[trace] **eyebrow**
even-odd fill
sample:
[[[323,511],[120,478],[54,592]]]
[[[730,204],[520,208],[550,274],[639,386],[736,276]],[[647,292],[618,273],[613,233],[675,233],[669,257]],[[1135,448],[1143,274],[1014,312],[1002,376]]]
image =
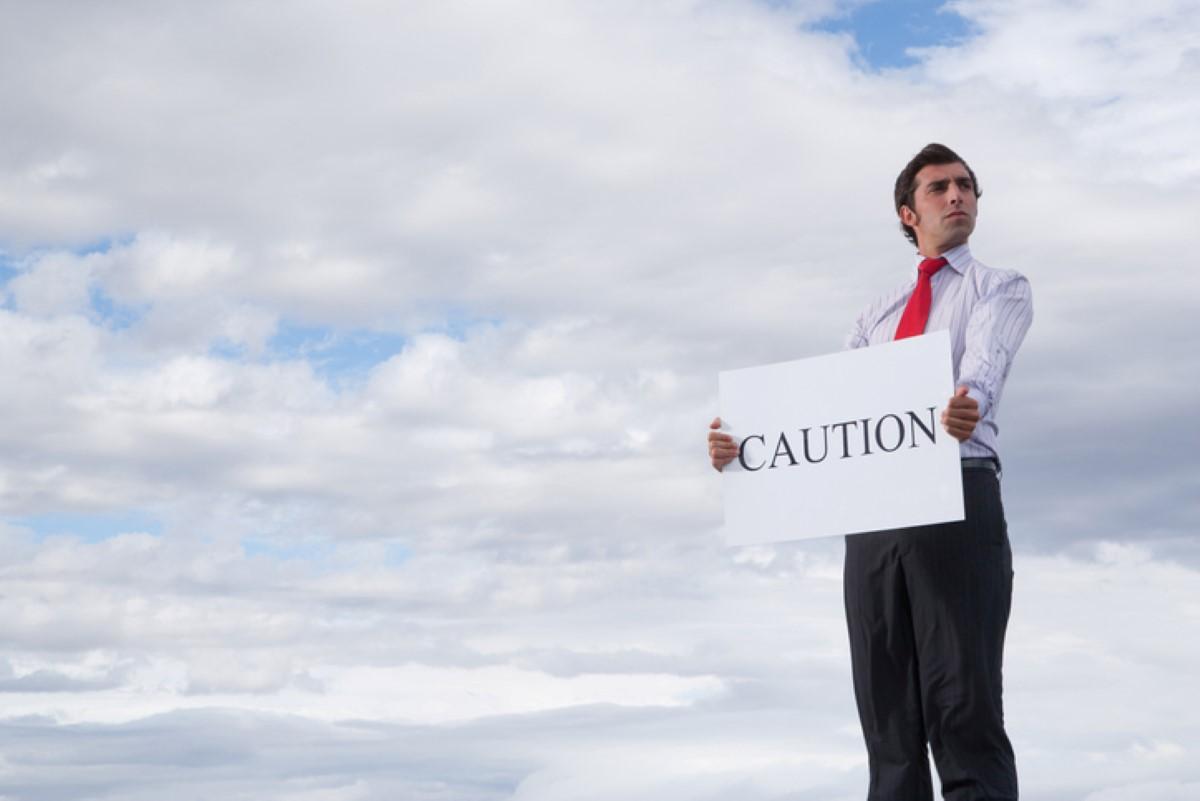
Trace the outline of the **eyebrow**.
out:
[[[951,180],[950,178],[945,178],[928,183],[925,187],[926,191],[934,191],[947,188]],[[956,183],[968,185],[973,184],[969,176],[959,176],[953,179]]]

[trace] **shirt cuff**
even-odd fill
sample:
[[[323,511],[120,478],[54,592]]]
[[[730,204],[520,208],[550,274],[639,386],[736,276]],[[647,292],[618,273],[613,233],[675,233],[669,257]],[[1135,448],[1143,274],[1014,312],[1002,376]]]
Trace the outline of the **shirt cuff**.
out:
[[[973,385],[967,384],[968,390],[967,397],[974,399],[978,405],[978,412],[981,419],[985,416],[988,406],[987,395]]]

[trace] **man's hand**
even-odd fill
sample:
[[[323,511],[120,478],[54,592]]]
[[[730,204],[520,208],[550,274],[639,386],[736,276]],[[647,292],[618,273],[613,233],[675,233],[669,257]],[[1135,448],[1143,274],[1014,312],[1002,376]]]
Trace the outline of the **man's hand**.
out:
[[[968,387],[964,385],[957,388],[946,409],[942,411],[941,420],[944,429],[952,436],[961,442],[966,441],[974,430],[980,418],[978,411],[978,403],[973,399],[967,396]]]
[[[720,471],[738,455],[738,446],[731,435],[719,431],[721,424],[720,418],[716,417],[710,424],[710,430],[708,434],[708,448],[713,469]]]

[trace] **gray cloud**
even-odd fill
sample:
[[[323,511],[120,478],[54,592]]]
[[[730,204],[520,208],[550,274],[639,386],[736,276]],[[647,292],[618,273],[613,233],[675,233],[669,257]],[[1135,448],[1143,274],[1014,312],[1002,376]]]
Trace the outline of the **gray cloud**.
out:
[[[430,4],[401,11],[368,4],[155,4],[4,4],[0,94],[7,146],[0,158],[0,410],[0,640],[5,646],[2,795],[17,798],[837,799],[859,797],[863,759],[847,682],[837,540],[728,551],[719,543],[719,484],[704,463],[699,434],[714,413],[717,370],[834,351],[858,307],[899,279],[910,257],[893,221],[888,187],[901,163],[927,140],[946,141],[970,159],[985,188],[974,249],[986,263],[1023,270],[1033,281],[1037,317],[1007,390],[1000,418],[1018,589],[1009,649],[1009,710],[1028,798],[1049,801],[1194,796],[1193,644],[1197,601],[1196,359],[1195,211],[1200,195],[1194,152],[1196,16],[1189,4],[955,3],[979,34],[904,71],[856,72],[851,42],[802,27],[834,4]],[[378,336],[389,345],[344,374],[273,338],[293,326],[328,339]],[[133,511],[159,526],[95,534],[54,520]]]

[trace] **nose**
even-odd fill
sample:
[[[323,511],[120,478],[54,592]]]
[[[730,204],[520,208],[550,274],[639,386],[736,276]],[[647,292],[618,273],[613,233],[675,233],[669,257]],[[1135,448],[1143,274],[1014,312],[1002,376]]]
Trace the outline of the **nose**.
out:
[[[960,205],[963,201],[962,190],[957,185],[951,184],[947,191],[948,202],[953,205]]]

